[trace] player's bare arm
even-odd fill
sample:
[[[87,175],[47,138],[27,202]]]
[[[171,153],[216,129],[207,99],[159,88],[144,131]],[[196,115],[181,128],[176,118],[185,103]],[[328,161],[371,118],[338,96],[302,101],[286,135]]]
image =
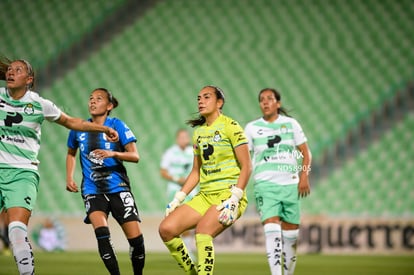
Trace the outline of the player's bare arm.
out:
[[[108,141],[114,142],[118,141],[118,132],[113,129],[109,127],[86,121],[80,118],[77,118],[71,117],[63,112],[62,112],[61,116],[55,121],[59,124],[69,129],[80,131],[100,132],[104,132],[106,135],[108,139]]]
[[[298,195],[301,197],[305,197],[309,195],[310,193],[309,175],[311,168],[311,162],[312,158],[310,150],[306,142],[297,147],[303,156],[302,167],[299,180],[298,189]]]
[[[66,190],[70,192],[79,192],[78,186],[74,180],[74,175],[76,164],[76,158],[77,149],[68,148],[68,150],[66,158]]]
[[[240,165],[241,169],[240,171],[240,175],[236,186],[241,189],[244,190],[249,180],[250,175],[252,171],[252,165],[248,146],[247,144],[244,144],[240,145],[235,148],[235,152],[237,160]]]
[[[92,151],[93,155],[98,159],[113,158],[111,157],[116,158],[123,161],[138,163],[140,158],[139,154],[137,150],[135,142],[131,142],[126,145],[125,146],[125,151],[123,152],[107,150],[99,149]]]

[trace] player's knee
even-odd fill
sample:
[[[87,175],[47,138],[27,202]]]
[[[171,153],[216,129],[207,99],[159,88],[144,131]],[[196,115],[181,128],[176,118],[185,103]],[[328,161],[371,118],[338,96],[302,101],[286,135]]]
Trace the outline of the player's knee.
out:
[[[108,227],[104,226],[100,227],[99,227],[95,229],[95,234],[97,239],[109,238],[110,236],[110,232]]]
[[[159,226],[159,234],[161,238],[164,242],[167,241],[171,240],[173,238],[177,235],[178,235],[173,224],[172,224],[165,220],[163,220]]]
[[[162,240],[164,241],[168,241],[169,231],[169,229],[168,224],[167,226],[163,220],[159,226],[159,234]]]

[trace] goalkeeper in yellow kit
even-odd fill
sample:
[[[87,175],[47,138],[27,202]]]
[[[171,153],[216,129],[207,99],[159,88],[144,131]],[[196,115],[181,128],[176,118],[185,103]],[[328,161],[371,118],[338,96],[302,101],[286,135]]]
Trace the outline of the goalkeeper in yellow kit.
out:
[[[161,237],[171,254],[187,274],[195,274],[212,275],[215,261],[214,256],[213,238],[218,235],[237,220],[245,210],[247,205],[247,199],[244,191],[251,173],[251,161],[246,137],[242,128],[237,122],[221,113],[224,102],[224,93],[220,88],[213,86],[203,87],[197,96],[199,117],[188,122],[192,127],[196,127],[193,136],[194,156],[193,167],[182,188],[175,195],[174,199],[167,205],[166,216],[159,226],[159,232]],[[198,266],[196,267],[180,237],[181,233],[195,227],[198,258]],[[200,191],[191,201],[181,205],[187,195],[195,188],[199,183]]]

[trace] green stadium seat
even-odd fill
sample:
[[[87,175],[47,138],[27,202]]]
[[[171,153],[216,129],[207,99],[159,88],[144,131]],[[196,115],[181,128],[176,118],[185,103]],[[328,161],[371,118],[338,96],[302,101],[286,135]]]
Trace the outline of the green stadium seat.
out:
[[[165,207],[164,182],[159,176],[159,161],[163,151],[172,142],[174,133],[196,110],[196,94],[203,85],[214,84],[221,86],[226,94],[225,114],[231,115],[243,125],[261,115],[257,102],[257,92],[267,85],[281,90],[283,103],[300,122],[305,130],[315,159],[321,158],[323,152],[338,140],[342,140],[349,130],[382,104],[413,76],[414,53],[411,48],[414,44],[412,15],[414,8],[413,1],[345,1],[335,0],[327,2],[322,0],[289,2],[227,1],[212,0],[203,2],[195,1],[168,1],[160,2],[107,43],[42,92],[73,115],[87,117],[87,98],[92,89],[101,86],[109,88],[120,101],[120,107],[112,113],[125,120],[137,135],[142,161],[129,171],[140,208],[146,212],[160,212]],[[346,210],[349,214],[384,212],[377,206],[364,204],[366,198],[371,198],[372,184],[383,182],[382,173],[366,173],[378,168],[375,160],[386,161],[391,158],[403,158],[405,163],[410,161],[409,155],[400,154],[396,157],[382,148],[392,141],[387,138],[349,162],[349,168],[334,173],[317,183],[312,196],[304,201],[304,208],[314,213],[327,208],[333,216]],[[125,0],[112,2],[91,2],[75,16],[46,16],[66,33],[74,33],[70,38],[59,32],[44,39],[63,40],[70,44],[99,24],[110,10],[123,4]],[[42,168],[43,179],[63,179],[66,130],[53,126],[56,140],[47,139],[42,146],[44,163],[53,163],[56,170],[52,172]],[[58,203],[49,207],[58,207],[61,212],[73,212],[72,204],[62,206]],[[410,148],[412,135],[402,128],[400,135],[408,134],[404,147]],[[89,22],[85,15],[92,9],[98,9]],[[68,9],[66,1],[56,1],[61,9]],[[46,203],[40,202],[39,211],[47,212]],[[350,189],[356,192],[342,196],[336,191],[346,192]],[[71,197],[64,198],[78,205],[79,201]],[[50,10],[50,4],[44,4],[40,10]],[[22,42],[16,38],[11,43],[19,46]],[[76,3],[71,8],[78,10],[83,6]],[[31,44],[41,45],[36,36]],[[49,60],[53,54],[49,53],[42,60]],[[390,175],[400,181],[405,177]],[[25,50],[16,46],[16,52]],[[398,149],[391,146],[392,153]],[[400,171],[405,175],[411,171]]]
[[[308,213],[308,205],[312,204],[312,200],[317,200],[324,201],[321,208],[319,214],[325,214],[336,215],[341,213],[370,215],[379,217],[388,216],[412,215],[414,193],[411,191],[410,180],[413,176],[412,167],[409,163],[412,162],[412,154],[414,154],[414,148],[409,143],[405,144],[406,140],[401,140],[401,136],[406,137],[407,141],[412,141],[412,133],[407,135],[407,129],[412,129],[413,125],[413,112],[402,121],[396,124],[394,128],[386,133],[380,140],[372,144],[364,151],[359,154],[356,158],[349,161],[343,166],[329,176],[316,186],[312,193],[312,198],[303,202],[303,209],[305,213],[314,214],[314,209]],[[326,197],[321,196],[320,193],[325,193]],[[334,197],[336,201],[332,203]]]
[[[13,58],[24,58],[30,60],[32,64],[37,68],[43,67],[48,62],[59,55],[60,52],[68,48],[79,40],[84,35],[89,32],[97,25],[104,20],[107,15],[114,11],[127,1],[125,0],[105,1],[101,0],[93,1],[77,1],[71,2],[55,0],[43,1],[15,1],[7,0],[1,4],[7,6],[7,20],[3,20],[0,28],[4,41],[8,41],[9,46],[4,54]]]

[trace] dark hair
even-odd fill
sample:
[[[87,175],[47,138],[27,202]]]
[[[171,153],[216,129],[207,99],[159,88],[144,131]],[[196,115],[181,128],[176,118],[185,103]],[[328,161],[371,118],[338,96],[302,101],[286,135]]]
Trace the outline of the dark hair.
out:
[[[11,60],[8,58],[2,55],[0,55],[0,80],[6,80],[6,76],[5,75],[11,63],[15,62],[19,62],[23,63],[26,67],[27,72],[29,76],[33,78],[33,81],[29,84],[27,86],[28,89],[32,89],[34,87],[34,83],[35,77],[34,71],[31,65],[28,61],[23,59]]]
[[[6,80],[6,75],[5,77],[6,72],[12,61],[6,57],[2,55],[0,55],[0,80]]]
[[[92,93],[99,90],[104,91],[106,94],[109,102],[113,104],[113,109],[115,109],[119,104],[118,99],[117,101],[117,97],[116,99],[109,90],[105,88],[97,88],[93,90]],[[111,111],[110,112],[109,110],[107,114],[109,115]]]
[[[272,88],[264,88],[259,92],[258,99],[260,103],[260,97],[263,92],[267,91],[271,91],[274,95],[277,101],[281,101],[281,95],[276,89]],[[277,109],[278,114],[282,114],[286,116],[290,117],[290,116],[285,108],[281,107]]]
[[[221,112],[224,106],[225,100],[225,98],[224,93],[221,88],[212,85],[208,85],[204,87],[203,86],[202,90],[206,88],[210,88],[214,89],[215,94],[217,99],[221,99],[223,102],[223,104],[220,109]],[[198,126],[203,125],[206,121],[205,117],[198,115],[200,116],[194,119],[187,120],[186,123],[187,124],[194,128],[194,127]]]

